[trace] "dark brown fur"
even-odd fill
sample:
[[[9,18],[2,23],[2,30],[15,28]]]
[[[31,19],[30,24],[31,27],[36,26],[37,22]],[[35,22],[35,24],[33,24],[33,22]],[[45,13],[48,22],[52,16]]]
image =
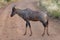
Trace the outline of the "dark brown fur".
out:
[[[13,17],[13,15],[17,14],[21,17],[26,21],[26,28],[24,36],[25,35],[26,35],[27,30],[27,26],[29,26],[31,32],[30,37],[32,34],[31,26],[29,21],[40,21],[42,23],[44,27],[44,31],[42,35],[46,34],[45,33],[46,28],[47,29],[47,33],[49,36],[48,31],[48,17],[47,13],[49,12],[45,11],[40,11],[42,10],[38,11],[34,11],[28,8],[24,9],[25,10],[17,9],[14,7],[12,9],[11,17]]]

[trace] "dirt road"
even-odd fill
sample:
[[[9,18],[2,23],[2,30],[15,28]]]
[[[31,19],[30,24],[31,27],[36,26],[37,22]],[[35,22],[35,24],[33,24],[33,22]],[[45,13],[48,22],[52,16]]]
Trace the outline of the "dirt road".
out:
[[[32,30],[33,32],[32,36],[29,36],[30,32],[28,27],[27,31],[28,29],[27,34],[26,36],[23,35],[25,31],[25,21],[17,15],[15,15],[15,16],[11,18],[10,16],[11,12],[11,9],[13,5],[16,5],[16,8],[24,9],[25,8],[31,8],[33,10],[37,10],[36,6],[35,8],[36,5],[35,4],[37,0],[33,1],[35,0],[24,0],[23,2],[23,0],[20,2],[16,2],[9,5],[3,10],[0,12],[0,40],[60,40],[60,21],[57,21],[59,20],[49,18],[49,30],[50,36],[47,36],[46,33],[44,37],[41,36],[41,35],[43,32],[43,28],[44,28],[42,24],[38,21],[38,22],[31,21]]]

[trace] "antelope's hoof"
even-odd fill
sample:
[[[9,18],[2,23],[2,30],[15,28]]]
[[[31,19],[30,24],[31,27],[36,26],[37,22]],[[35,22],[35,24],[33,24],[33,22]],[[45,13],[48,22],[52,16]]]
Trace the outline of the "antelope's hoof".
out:
[[[26,34],[25,32],[24,37]]]
[[[44,33],[41,35],[44,36]]]
[[[46,34],[49,36],[49,33]]]
[[[32,34],[28,35],[31,36],[32,36]]]

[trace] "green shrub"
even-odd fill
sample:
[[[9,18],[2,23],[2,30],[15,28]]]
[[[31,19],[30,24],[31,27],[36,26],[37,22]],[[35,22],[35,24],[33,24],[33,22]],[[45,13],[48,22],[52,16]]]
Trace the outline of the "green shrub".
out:
[[[6,0],[4,1],[10,2],[12,0]]]
[[[57,20],[60,16],[60,12],[58,11],[52,11],[51,13],[52,17],[57,18]]]
[[[60,18],[60,3],[58,3],[59,1],[58,0],[51,0],[51,2],[47,4],[47,1],[46,0],[44,4],[41,3],[45,0],[40,0],[39,4],[40,3],[40,6],[39,7],[43,7],[41,9],[46,10],[47,9],[48,12],[51,12],[48,14],[53,17],[52,17],[57,18],[57,19]],[[48,9],[50,5],[50,7],[55,7],[53,5],[57,6],[58,9],[55,10],[55,9],[53,10],[52,8],[51,10]],[[52,4],[54,4],[52,5]],[[50,1],[50,0],[49,0]]]

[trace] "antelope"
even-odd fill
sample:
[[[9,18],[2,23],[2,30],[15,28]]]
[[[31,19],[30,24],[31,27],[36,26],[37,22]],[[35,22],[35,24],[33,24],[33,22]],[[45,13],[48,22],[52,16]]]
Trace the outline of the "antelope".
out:
[[[31,26],[29,21],[40,21],[44,27],[44,31],[43,31],[42,35],[43,37],[45,33],[45,29],[48,36],[49,35],[48,30],[48,20],[49,22],[48,17],[47,13],[49,12],[46,11],[41,11],[43,10],[37,11],[33,11],[32,9],[28,8],[21,10],[23,9],[18,9],[14,7],[16,6],[13,6],[12,9],[11,15],[10,16],[12,17],[16,14],[22,18],[23,18],[26,23],[26,27],[24,35],[26,35],[27,31],[27,29],[28,25],[31,33],[30,35],[31,37],[32,33]]]

